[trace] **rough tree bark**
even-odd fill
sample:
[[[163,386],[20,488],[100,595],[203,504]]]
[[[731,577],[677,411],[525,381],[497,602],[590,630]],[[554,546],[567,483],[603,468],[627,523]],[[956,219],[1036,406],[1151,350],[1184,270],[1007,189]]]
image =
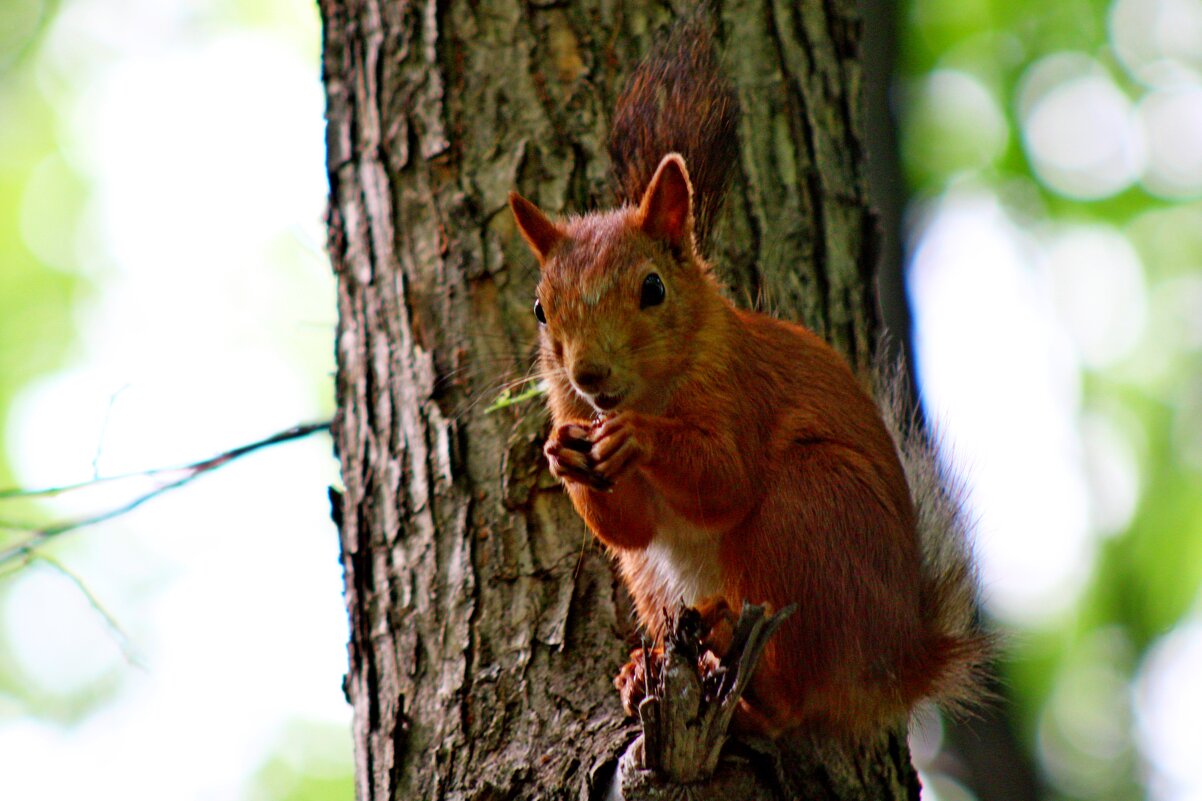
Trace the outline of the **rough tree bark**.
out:
[[[471,0],[321,0],[328,109],[329,247],[338,282],[339,307],[336,441],[345,487],[331,496],[341,532],[351,637],[346,692],[354,708],[358,796],[362,801],[390,799],[586,798],[599,787],[632,732],[622,721],[611,681],[634,638],[629,605],[604,553],[593,543],[543,466],[540,445],[547,421],[538,398],[488,413],[504,382],[529,373],[536,327],[530,308],[536,270],[504,207],[506,192],[515,187],[551,213],[585,210],[607,204],[605,138],[611,106],[629,71],[675,13],[667,3],[644,0]],[[806,322],[863,368],[869,361],[878,325],[871,266],[877,241],[864,178],[860,91],[859,23],[848,0],[726,0],[717,6],[723,59],[743,102],[742,149],[735,184],[715,232],[713,257],[736,298]],[[843,754],[824,744],[799,744],[784,771],[811,798],[896,798],[917,795],[903,736],[894,733],[859,753]]]

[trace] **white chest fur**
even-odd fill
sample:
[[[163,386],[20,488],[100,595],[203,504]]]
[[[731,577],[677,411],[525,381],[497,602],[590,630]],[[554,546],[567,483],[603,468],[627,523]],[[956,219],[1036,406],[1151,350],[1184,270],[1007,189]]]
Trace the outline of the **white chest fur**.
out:
[[[663,598],[671,607],[678,599],[690,607],[696,605],[700,600],[720,592],[722,578],[718,558],[719,539],[716,534],[699,529],[683,518],[666,514],[662,523],[657,527],[655,535],[643,553],[641,571],[649,584],[661,588]]]

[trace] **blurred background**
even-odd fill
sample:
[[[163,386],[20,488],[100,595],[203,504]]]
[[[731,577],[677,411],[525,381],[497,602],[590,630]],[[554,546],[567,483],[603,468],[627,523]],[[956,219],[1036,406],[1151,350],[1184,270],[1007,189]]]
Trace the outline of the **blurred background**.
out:
[[[1005,630],[1008,644],[992,728],[946,728],[929,716],[914,735],[930,798],[1202,799],[1202,311],[1202,0],[910,0],[893,6],[888,46],[898,60],[888,96],[901,158],[899,220],[913,324],[913,349],[928,419],[942,432],[946,457],[969,482],[988,612]],[[332,412],[333,281],[322,253],[325,189],[317,8],[296,0],[5,0],[0,5],[0,487],[49,487],[195,460]],[[336,540],[324,491],[338,476],[324,435],[262,451],[114,521],[58,538],[42,560],[0,566],[0,797],[26,798],[352,799],[349,711],[340,693],[347,635]],[[133,479],[47,499],[0,498],[0,550],[26,526],[76,518],[128,501],[145,483]]]
[[[0,487],[50,487],[200,459],[333,412],[334,283],[324,250],[325,165],[319,22],[315,3],[276,0],[4,0],[0,2]],[[54,560],[0,565],[0,797],[7,799],[333,799],[353,799],[350,712],[341,692],[347,637],[338,546],[325,491],[338,477],[328,436],[319,435],[258,452],[111,522],[64,535],[44,550]],[[0,521],[40,524],[75,519],[125,503],[152,483],[133,479],[34,503],[0,499]],[[17,536],[0,530],[0,549]]]
[[[900,66],[893,93],[900,115],[899,144],[909,197],[903,224],[916,363],[927,416],[944,434],[945,454],[969,482],[988,611],[1008,633],[1002,688],[1011,699],[1009,732],[1026,756],[1033,792],[1044,798],[1202,800],[1202,606],[1202,162],[1202,3],[1197,0],[1004,0],[911,0],[901,10]],[[941,798],[965,798],[965,789],[946,776],[930,783]],[[978,793],[1014,779],[1001,776],[979,784]]]

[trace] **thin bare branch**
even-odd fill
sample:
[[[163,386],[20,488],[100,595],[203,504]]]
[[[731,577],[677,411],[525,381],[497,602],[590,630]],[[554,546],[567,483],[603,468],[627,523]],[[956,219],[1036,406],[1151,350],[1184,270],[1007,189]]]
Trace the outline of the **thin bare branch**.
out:
[[[20,498],[52,497],[77,490],[135,478],[159,479],[160,483],[123,504],[93,515],[62,521],[43,527],[28,526],[10,522],[0,522],[0,527],[27,533],[25,538],[0,552],[0,566],[32,556],[42,556],[36,552],[45,543],[65,533],[119,517],[135,509],[150,500],[190,482],[201,475],[212,471],[241,457],[270,446],[306,437],[312,434],[329,430],[332,421],[326,421],[295,426],[260,440],[237,447],[200,461],[174,468],[154,468],[144,471],[106,477],[70,485],[33,490],[17,488],[0,491],[0,500]]]
[[[43,553],[31,555],[30,558],[49,567],[71,582],[84,597],[92,609],[101,617],[114,639],[126,662],[132,666],[145,671],[147,667],[135,648],[131,639],[117,621],[86,584],[80,576],[57,560]]]

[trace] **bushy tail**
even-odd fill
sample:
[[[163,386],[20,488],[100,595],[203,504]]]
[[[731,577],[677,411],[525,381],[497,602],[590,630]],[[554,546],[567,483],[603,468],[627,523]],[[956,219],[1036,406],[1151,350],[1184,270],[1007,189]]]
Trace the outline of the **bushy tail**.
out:
[[[737,127],[740,112],[738,98],[729,82],[721,75],[713,42],[714,34],[707,3],[702,3],[696,12],[677,23],[666,39],[654,47],[632,74],[616,105],[612,122],[609,147],[618,204],[638,203],[663,156],[673,152],[683,155],[694,192],[694,236],[702,252],[729,183],[738,154]]]
[[[922,560],[921,604],[928,644],[926,658],[902,679],[911,698],[928,698],[953,711],[961,710],[984,697],[987,665],[995,649],[995,637],[984,629],[980,620],[979,583],[969,547],[969,523],[964,512],[965,486],[939,463],[933,439],[917,417],[908,394],[906,376],[900,366],[882,357],[876,365],[876,397],[888,430],[895,441],[914,502]]]

